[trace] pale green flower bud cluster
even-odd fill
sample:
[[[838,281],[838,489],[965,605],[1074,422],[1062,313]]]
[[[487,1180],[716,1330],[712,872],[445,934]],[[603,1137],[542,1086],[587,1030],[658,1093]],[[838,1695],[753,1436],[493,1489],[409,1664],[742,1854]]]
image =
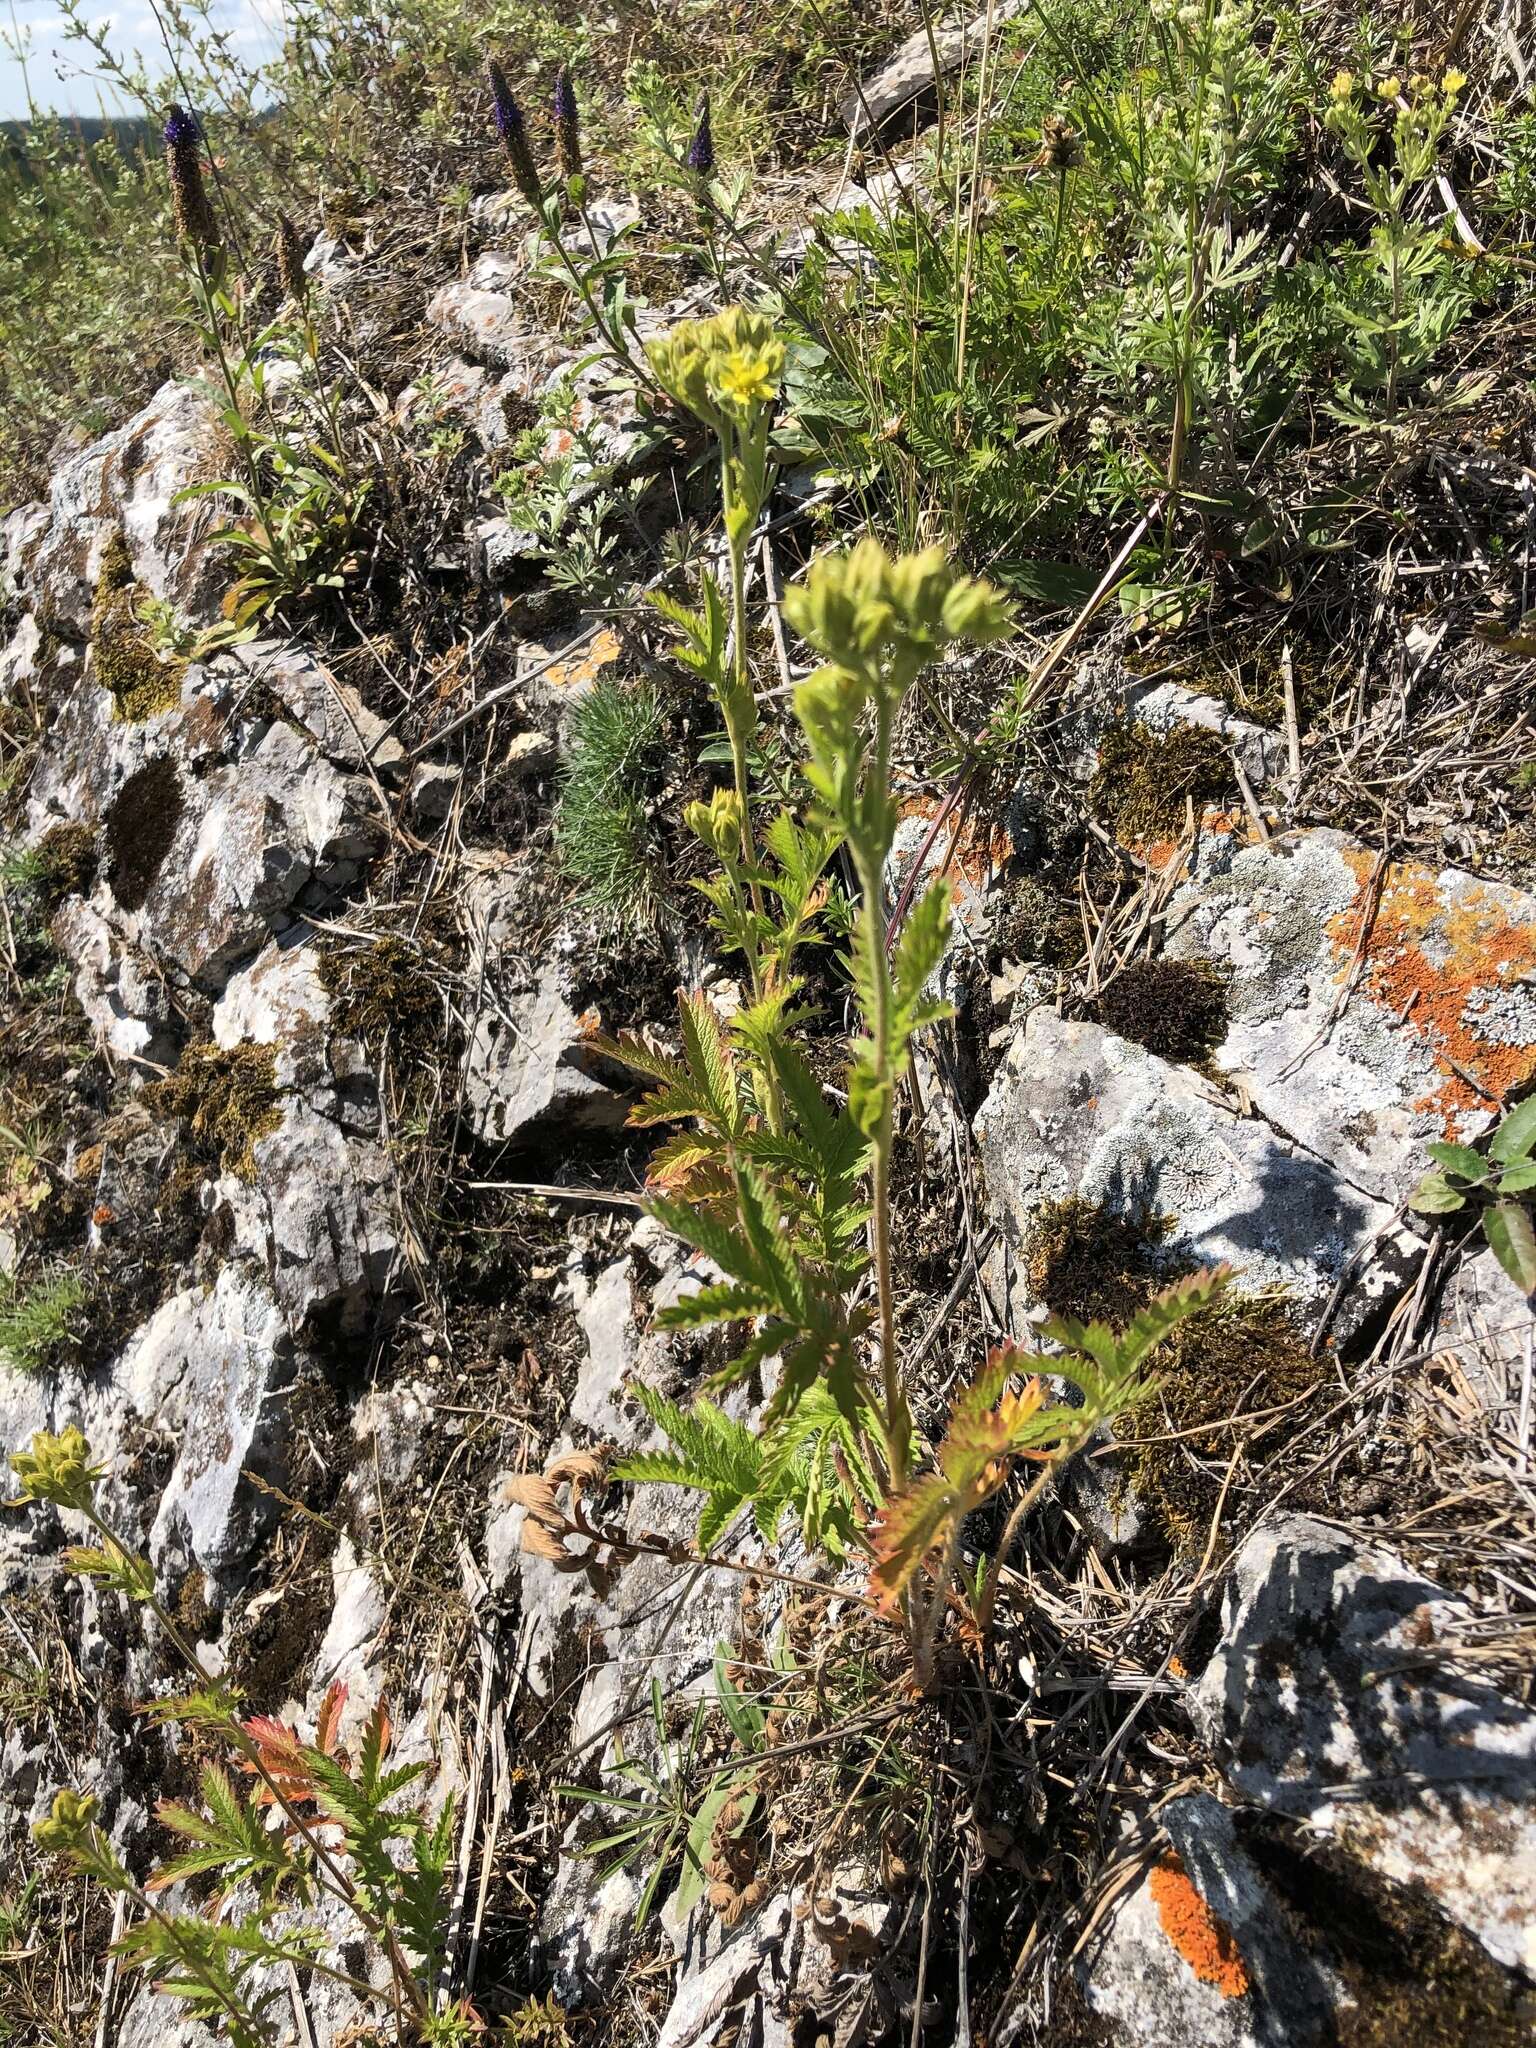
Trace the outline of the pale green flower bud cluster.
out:
[[[716,432],[752,427],[763,410],[778,398],[787,351],[768,317],[735,305],[708,319],[680,323],[670,334],[648,345],[648,356],[659,381],[670,394]]]
[[[20,1484],[20,1491],[10,1505],[41,1501],[87,1513],[93,1509],[96,1484],[105,1476],[105,1468],[91,1465],[89,1447],[79,1427],[71,1426],[57,1435],[39,1432],[34,1435],[30,1451],[12,1454],[10,1462]]]

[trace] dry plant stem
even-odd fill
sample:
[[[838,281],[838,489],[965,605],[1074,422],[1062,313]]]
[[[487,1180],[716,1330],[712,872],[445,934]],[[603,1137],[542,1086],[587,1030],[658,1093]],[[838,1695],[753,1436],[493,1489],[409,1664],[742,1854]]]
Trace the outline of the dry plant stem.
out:
[[[876,1616],[882,1616],[884,1611],[874,1601],[852,1589],[827,1584],[761,1564],[681,1552],[678,1546],[643,1536],[635,1540],[625,1539],[622,1548],[658,1557],[676,1565],[729,1571],[740,1575],[785,1585],[826,1598],[846,1601]],[[573,1525],[572,1532],[586,1540],[612,1541],[599,1530]]]
[[[324,1875],[321,1886],[346,1905],[364,1929],[384,1948],[391,1960],[393,1976],[408,1987],[412,2005],[419,2014],[426,2009],[392,1931],[377,1920],[360,1901],[354,1887],[309,1823],[295,1808],[284,1789],[266,1767],[257,1746],[231,1714],[226,1731],[234,1747],[261,1778],[294,1828],[309,1844]],[[157,1595],[149,1593],[147,1601],[176,1650],[200,1684],[212,1688],[216,1682]],[[86,1507],[81,1513],[113,1553],[127,1565],[139,1562],[94,1510]]]
[[[1055,1459],[1042,1468],[1016,1504],[1008,1520],[983,1586],[975,1619],[984,1651],[990,1640],[994,1608],[1003,1568],[1016,1540],[1024,1519],[1041,1496],[1059,1459]]]

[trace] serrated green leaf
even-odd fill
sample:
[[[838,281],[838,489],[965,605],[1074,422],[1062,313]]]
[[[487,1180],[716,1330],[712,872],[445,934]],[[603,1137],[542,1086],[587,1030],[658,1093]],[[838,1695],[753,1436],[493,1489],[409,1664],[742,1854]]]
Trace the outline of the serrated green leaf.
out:
[[[1480,1183],[1488,1177],[1488,1162],[1470,1146],[1444,1141],[1427,1143],[1425,1150],[1448,1174],[1453,1174],[1470,1183]]]
[[[1453,1213],[1465,1206],[1466,1198],[1464,1193],[1453,1186],[1442,1171],[1432,1170],[1423,1176],[1409,1201],[1409,1205],[1416,1213],[1432,1215]]]

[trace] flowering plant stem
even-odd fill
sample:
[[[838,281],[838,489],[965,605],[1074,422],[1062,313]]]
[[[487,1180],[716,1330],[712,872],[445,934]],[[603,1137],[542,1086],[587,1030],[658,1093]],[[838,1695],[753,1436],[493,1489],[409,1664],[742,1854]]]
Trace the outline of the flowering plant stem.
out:
[[[189,253],[188,280],[198,314],[200,334],[215,355],[225,399],[226,419],[244,479],[266,542],[276,562],[286,568],[286,548],[272,516],[269,497],[262,480],[246,425],[239,381],[227,347],[226,322],[233,318],[233,307],[206,262],[203,246],[192,244]]]

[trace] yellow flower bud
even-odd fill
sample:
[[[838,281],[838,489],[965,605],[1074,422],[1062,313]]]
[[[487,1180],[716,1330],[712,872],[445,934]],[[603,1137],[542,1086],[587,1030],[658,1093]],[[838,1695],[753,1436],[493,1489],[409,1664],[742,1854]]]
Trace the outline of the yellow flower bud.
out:
[[[48,1853],[68,1853],[85,1845],[94,1827],[99,1804],[95,1796],[63,1788],[56,1792],[49,1817],[33,1823],[32,1834],[39,1848]]]
[[[22,1488],[10,1505],[44,1501],[84,1511],[93,1504],[95,1484],[105,1475],[105,1467],[91,1467],[88,1444],[79,1428],[72,1425],[60,1434],[35,1433],[30,1451],[14,1453],[10,1461]]]

